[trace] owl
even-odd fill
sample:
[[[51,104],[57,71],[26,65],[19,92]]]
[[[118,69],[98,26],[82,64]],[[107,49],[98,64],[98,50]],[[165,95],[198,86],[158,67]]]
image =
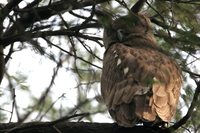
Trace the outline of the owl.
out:
[[[139,123],[151,123],[155,125],[161,122],[169,122],[173,117],[175,113],[178,101],[179,101],[180,90],[182,83],[181,71],[177,63],[165,52],[160,48],[158,46],[153,34],[150,19],[144,15],[134,12],[130,12],[128,15],[119,17],[114,19],[110,18],[105,21],[104,28],[103,42],[106,50],[104,54],[101,81],[101,94],[112,118],[116,121],[118,125],[125,127],[132,127]]]

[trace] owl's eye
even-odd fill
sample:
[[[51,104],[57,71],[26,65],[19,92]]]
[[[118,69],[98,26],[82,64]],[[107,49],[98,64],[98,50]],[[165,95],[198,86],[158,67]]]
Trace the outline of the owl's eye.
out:
[[[126,31],[128,30],[122,29],[118,29],[117,32],[117,36],[119,41],[122,42],[124,41],[126,37],[131,33]]]

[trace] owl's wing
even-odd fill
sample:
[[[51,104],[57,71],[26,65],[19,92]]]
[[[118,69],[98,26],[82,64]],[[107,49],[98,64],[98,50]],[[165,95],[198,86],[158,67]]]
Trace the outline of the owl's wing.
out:
[[[166,55],[153,48],[131,47],[126,46],[122,44],[118,43],[111,46],[107,51],[104,56],[102,76],[101,83],[101,92],[104,100],[107,106],[112,117],[116,120],[119,125],[123,126],[130,127],[134,125],[140,120],[145,121],[155,121],[158,117],[162,120],[167,122],[170,121],[175,112],[179,96],[180,89],[181,85],[181,74],[177,65],[177,64]]]

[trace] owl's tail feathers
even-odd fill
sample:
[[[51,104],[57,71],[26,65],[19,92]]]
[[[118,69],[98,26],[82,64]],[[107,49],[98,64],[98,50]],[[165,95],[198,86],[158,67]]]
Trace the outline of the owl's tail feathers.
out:
[[[141,120],[151,122],[149,121],[153,121],[155,120],[157,115],[154,108],[153,109],[151,105],[152,101],[151,98],[147,95],[138,95],[134,97],[135,105],[135,112],[136,114],[139,118]]]
[[[119,126],[126,127],[131,127],[135,126],[138,122],[138,119],[135,113],[135,105],[134,103],[130,103],[128,104],[124,103],[119,105],[114,109],[116,110],[109,110],[109,112],[113,119],[115,119],[115,120]]]
[[[128,127],[132,127],[139,123],[147,122],[151,122],[155,121],[157,115],[154,109],[153,111],[152,109],[149,105],[150,100],[148,95],[144,94],[146,95],[136,95],[133,100],[129,103],[124,103],[124,102],[120,104],[115,106],[114,108],[110,108],[109,112],[113,119],[117,122],[119,126]]]

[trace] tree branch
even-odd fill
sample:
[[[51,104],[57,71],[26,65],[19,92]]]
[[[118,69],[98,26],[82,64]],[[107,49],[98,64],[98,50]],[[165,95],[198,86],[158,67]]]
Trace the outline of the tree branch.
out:
[[[15,22],[11,28],[4,33],[4,37],[10,36],[17,33],[18,25],[20,24],[25,29],[33,24],[34,22],[43,20],[48,18],[61,12],[71,11],[75,9],[80,9],[84,7],[91,6],[95,4],[102,3],[107,1],[109,0],[89,0],[81,2],[79,2],[75,0],[63,0],[61,1],[55,2],[50,5],[39,7],[32,8],[26,9],[28,8],[24,9],[18,10],[19,15],[20,13],[20,18]]]
[[[150,127],[144,126],[136,126],[132,128],[125,128],[117,126],[117,124],[113,123],[97,123],[79,122],[70,122],[60,121],[60,122],[53,125],[52,124],[51,122],[38,122],[26,123],[17,128],[14,128],[8,132],[7,132],[6,131],[6,130],[1,130],[3,129],[2,127],[6,125],[2,124],[0,126],[0,133],[54,133],[58,133],[58,131],[62,133],[105,133],[132,133],[136,132],[143,133],[164,133],[163,130],[159,129],[155,130]],[[15,123],[13,123],[6,127],[7,128],[7,131],[9,130],[9,128],[13,127],[17,124]]]
[[[46,41],[48,41],[46,42],[53,46],[66,53],[70,56],[74,57],[90,65],[99,69],[103,69],[101,67],[94,64],[89,61],[86,60],[81,57],[77,56],[76,56],[70,52],[65,50],[65,49],[62,48],[56,45],[44,38],[42,38]]]
[[[11,0],[5,7],[0,10],[0,15],[1,13],[0,18],[0,24],[2,24],[4,20],[12,10],[12,9],[18,5],[22,0]]]
[[[69,29],[67,29],[52,31],[47,31],[37,32],[31,33],[30,31],[24,32],[24,33],[12,36],[0,38],[0,43],[4,44],[4,47],[10,44],[10,43],[14,43],[14,42],[18,41],[22,42],[27,41],[33,38],[43,37],[52,36],[58,36],[62,35],[73,36],[79,37],[90,40],[94,41],[98,40],[102,40],[102,38],[98,37],[85,35],[75,31],[75,30],[81,28],[79,29],[86,28],[86,26],[82,27],[80,26],[75,28],[73,27]],[[95,27],[100,27],[97,23]],[[91,25],[93,24],[89,24],[89,27],[93,26]]]

